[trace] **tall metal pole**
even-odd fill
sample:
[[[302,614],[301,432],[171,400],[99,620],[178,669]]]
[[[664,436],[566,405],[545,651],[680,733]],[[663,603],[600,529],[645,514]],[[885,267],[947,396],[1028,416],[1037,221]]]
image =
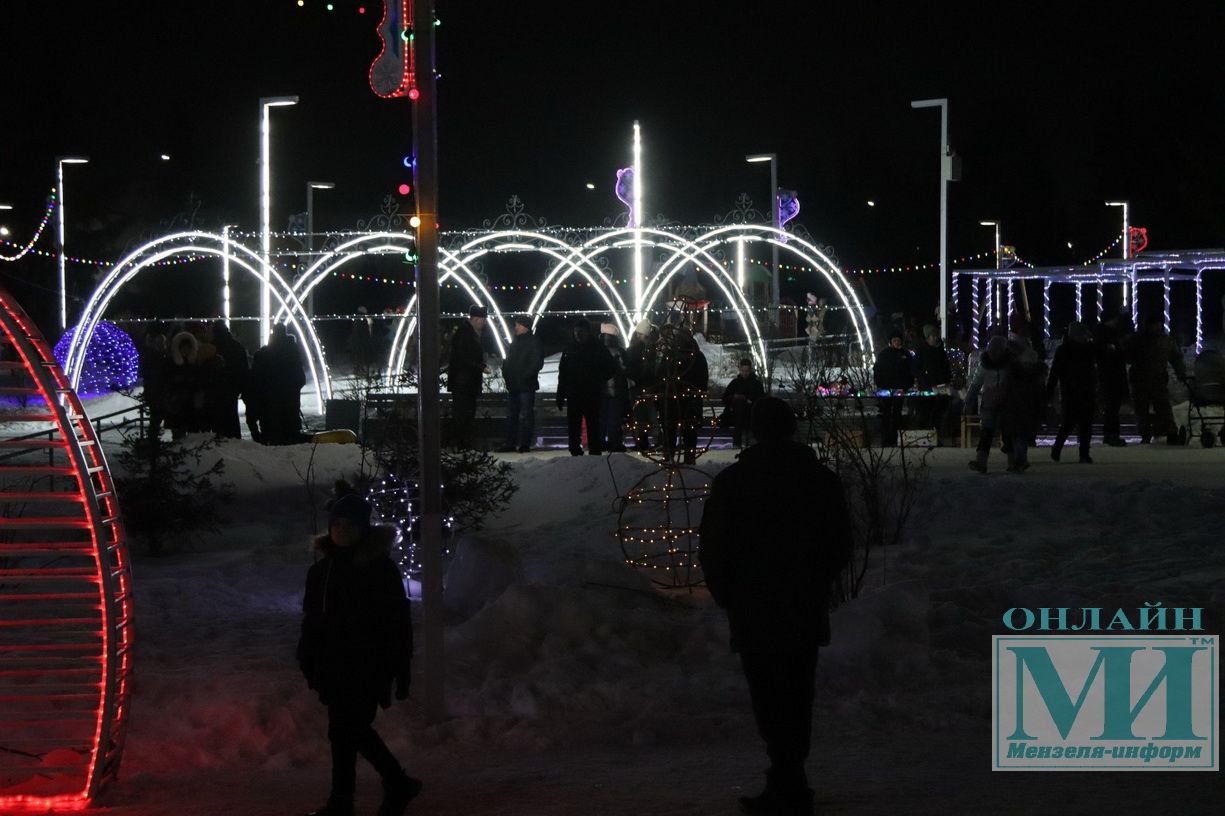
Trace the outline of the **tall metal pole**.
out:
[[[57,160],[57,260],[59,283],[60,307],[60,321],[62,330],[67,330],[66,265],[65,245],[66,241],[66,216],[65,211],[64,164],[85,164],[90,160],[86,157],[62,157]]]
[[[947,306],[948,292],[947,225],[948,199],[948,181],[952,179],[952,157],[948,141],[948,102],[947,98],[911,101],[912,108],[940,107],[941,111],[940,172],[941,193],[940,198],[940,277],[939,302],[941,334],[945,341],[949,342]]]
[[[313,239],[314,229],[313,206],[313,193],[315,189],[333,189],[336,185],[331,182],[324,182],[312,181],[307,183],[307,202],[306,241],[307,259],[306,266],[309,267],[313,262]],[[307,313],[310,318],[314,318],[314,287],[308,295],[307,306]]]
[[[260,346],[267,345],[270,339],[271,321],[271,307],[270,282],[271,256],[270,238],[271,226],[270,131],[270,108],[295,105],[298,101],[298,96],[259,98],[260,155],[259,168],[261,258],[266,268],[262,277],[260,293]]]
[[[1123,216],[1122,247],[1122,260],[1130,260],[1130,242],[1129,201],[1106,201],[1107,206],[1122,208]],[[1129,276],[1132,280],[1131,290],[1129,299],[1129,285],[1127,280],[1123,281],[1122,288],[1123,308],[1128,307],[1130,301],[1132,314],[1133,326],[1136,320],[1138,311],[1136,301],[1137,292],[1134,280],[1134,268]]]
[[[425,676],[425,711],[428,722],[438,722],[445,718],[442,554],[442,476],[440,458],[439,354],[438,191],[435,60],[434,55],[434,0],[414,0],[413,19],[416,31],[415,74],[419,96],[413,105],[413,130],[416,159],[415,178],[418,224],[416,240],[418,259],[417,274],[418,380],[418,426],[421,472],[423,572],[422,582]]]
[[[775,336],[777,337],[781,331],[781,302],[779,264],[779,248],[777,243],[778,237],[776,236],[771,245],[772,256],[772,280],[774,307],[774,314]],[[772,225],[777,230],[781,230],[779,207],[777,156],[773,156],[770,161],[771,190],[770,203],[772,210]]]

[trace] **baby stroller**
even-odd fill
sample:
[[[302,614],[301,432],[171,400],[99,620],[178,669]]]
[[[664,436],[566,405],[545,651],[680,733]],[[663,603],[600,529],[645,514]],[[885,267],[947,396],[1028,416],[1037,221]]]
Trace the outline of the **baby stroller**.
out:
[[[1194,364],[1193,375],[1187,379],[1188,397],[1188,416],[1184,430],[1186,442],[1199,435],[1203,448],[1211,448],[1222,437],[1222,430],[1225,425],[1225,358],[1219,351],[1207,350],[1198,355]],[[1206,417],[1204,409],[1221,409],[1222,415],[1213,410]]]

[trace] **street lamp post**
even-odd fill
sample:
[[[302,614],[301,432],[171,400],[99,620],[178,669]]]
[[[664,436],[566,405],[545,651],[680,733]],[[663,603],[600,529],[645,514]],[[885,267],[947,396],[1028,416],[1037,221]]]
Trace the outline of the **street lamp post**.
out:
[[[780,229],[778,199],[777,156],[775,153],[764,153],[745,156],[748,163],[770,162],[770,189],[771,225],[776,229]],[[771,245],[771,263],[773,298],[775,310],[775,319],[776,331],[780,320],[780,303],[778,257],[778,244],[774,241]]]
[[[1123,224],[1122,237],[1122,258],[1126,260],[1130,259],[1130,234],[1129,201],[1106,201],[1105,205],[1111,207],[1122,207]],[[1134,284],[1129,299],[1129,283],[1125,280],[1122,285],[1123,306],[1127,307],[1130,301],[1132,308],[1134,325],[1136,314]]]
[[[260,97],[259,104],[260,151],[260,213],[261,257],[266,267],[261,285],[260,308],[260,345],[265,345],[269,342],[271,326],[270,290],[269,270],[271,269],[270,226],[271,215],[270,168],[270,109],[274,107],[290,106],[298,104],[298,96]]]
[[[5,238],[9,235],[9,231],[6,226],[0,225],[0,238]],[[13,208],[11,204],[4,204],[0,203],[0,211],[12,210]]]
[[[940,323],[942,336],[947,343],[949,339],[947,313],[948,285],[947,240],[948,182],[955,179],[953,156],[948,143],[948,98],[911,101],[911,107],[915,109],[937,107],[941,109],[941,131],[940,150],[941,172],[940,237]]]
[[[330,182],[309,181],[306,189],[307,197],[306,243],[307,255],[307,267],[312,263],[314,225],[313,214],[313,194],[315,189],[324,190],[334,189],[335,184]],[[314,295],[313,287],[308,295],[307,312],[309,317],[314,318],[314,309],[313,305]]]
[[[67,330],[66,264],[65,249],[66,218],[65,213],[64,164],[84,164],[89,162],[88,157],[78,156],[62,157],[57,159],[57,246],[60,304],[60,321],[62,330]]]

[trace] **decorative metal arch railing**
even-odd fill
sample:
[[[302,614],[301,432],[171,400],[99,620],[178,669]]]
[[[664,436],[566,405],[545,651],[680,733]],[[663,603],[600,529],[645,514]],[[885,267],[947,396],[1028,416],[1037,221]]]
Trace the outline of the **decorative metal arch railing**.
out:
[[[65,374],[29,318],[8,293],[0,290],[0,812],[84,809],[103,784],[117,775],[127,732],[132,621],[131,571],[117,497],[99,440]]]

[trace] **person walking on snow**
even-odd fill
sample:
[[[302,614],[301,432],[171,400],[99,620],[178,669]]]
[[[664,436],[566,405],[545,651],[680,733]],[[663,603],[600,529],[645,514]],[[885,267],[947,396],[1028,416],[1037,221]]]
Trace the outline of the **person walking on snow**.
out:
[[[1170,403],[1167,366],[1172,367],[1179,381],[1186,381],[1186,369],[1182,354],[1175,342],[1165,333],[1163,316],[1158,313],[1149,316],[1144,323],[1143,331],[1133,336],[1125,346],[1125,354],[1130,365],[1129,375],[1137,424],[1142,443],[1149,443],[1154,436],[1166,435],[1168,444],[1178,444],[1177,430]]]
[[[980,416],[981,428],[975,459],[969,462],[969,468],[985,474],[994,436],[1001,427],[1007,407],[1009,382],[1014,360],[1005,337],[998,335],[991,338],[981,355],[977,373],[968,390],[965,402],[968,415]],[[1008,454],[1008,470],[1013,470],[1012,453]]]
[[[829,601],[834,584],[850,561],[854,536],[843,486],[837,475],[818,462],[812,447],[795,442],[796,418],[787,402],[769,395],[754,402],[750,429],[756,442],[714,478],[700,525],[700,564],[713,600],[727,613],[733,651],[739,652],[750,694],[754,716],[770,760],[764,793],[739,800],[742,808],[750,814],[812,815],[813,795],[804,767],[810,751],[816,666],[820,647],[830,644]]]
[[[603,442],[598,421],[600,400],[606,381],[614,374],[614,360],[603,345],[592,336],[591,327],[587,320],[579,319],[574,324],[573,341],[564,352],[559,362],[558,387],[556,402],[558,410],[566,410],[568,430],[568,444],[571,455],[583,455],[582,438],[582,425],[586,424],[589,454],[596,455],[603,453]]]
[[[309,686],[327,708],[332,761],[331,790],[327,803],[307,816],[353,816],[357,758],[360,753],[382,777],[384,796],[378,816],[399,816],[422,789],[421,781],[408,776],[372,726],[378,707],[390,708],[393,688],[397,701],[408,697],[413,640],[410,607],[399,570],[389,555],[395,532],[391,527],[371,526],[371,506],[346,483],[338,480],[329,510],[328,533],[315,539],[315,551],[320,557],[308,571],[303,606],[304,615],[296,657]]]
[[[1064,341],[1055,352],[1047,384],[1048,399],[1052,398],[1057,386],[1060,393],[1062,419],[1051,453],[1052,460],[1059,461],[1063,447],[1072,429],[1077,429],[1079,448],[1079,462],[1092,463],[1090,448],[1097,382],[1096,350],[1093,346],[1090,332],[1082,322],[1071,322],[1068,327]]]
[[[447,374],[447,387],[452,395],[453,443],[455,447],[465,448],[473,446],[477,397],[481,394],[483,374],[488,373],[481,337],[487,322],[487,311],[483,306],[475,305],[470,308],[468,320],[456,328],[450,344]]]

